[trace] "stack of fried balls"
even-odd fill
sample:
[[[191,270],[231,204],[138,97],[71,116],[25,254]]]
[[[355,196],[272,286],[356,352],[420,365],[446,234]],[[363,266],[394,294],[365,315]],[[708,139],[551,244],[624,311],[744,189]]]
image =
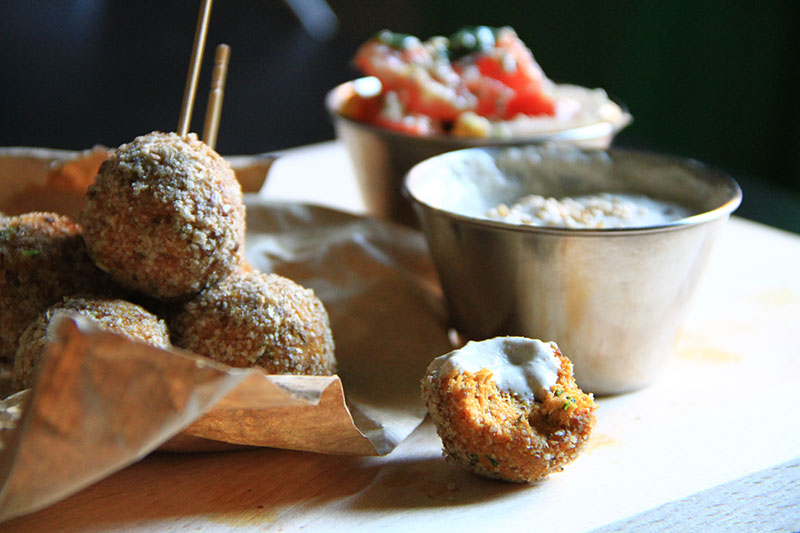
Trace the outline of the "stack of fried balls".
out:
[[[101,329],[162,348],[178,347],[235,367],[262,367],[267,373],[329,375],[336,373],[333,338],[327,312],[313,291],[277,274],[254,271],[245,260],[245,209],[240,186],[228,162],[193,134],[151,132],[117,148],[103,164],[88,191],[77,222],[56,213],[40,212],[0,217],[0,360],[13,367],[13,383],[16,390],[33,386],[46,346],[55,333],[53,325],[60,316],[79,316]]]

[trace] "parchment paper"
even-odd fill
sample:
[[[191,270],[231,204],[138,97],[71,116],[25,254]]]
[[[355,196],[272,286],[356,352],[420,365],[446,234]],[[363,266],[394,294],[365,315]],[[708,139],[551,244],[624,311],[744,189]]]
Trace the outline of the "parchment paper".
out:
[[[51,344],[34,388],[8,397],[0,408],[3,449],[0,455],[0,520],[31,512],[53,503],[157,450],[180,451],[224,449],[239,446],[266,446],[335,454],[378,455],[387,454],[423,420],[426,411],[419,396],[419,382],[430,359],[450,350],[443,304],[422,236],[418,232],[388,223],[307,205],[269,203],[253,195],[246,195],[248,229],[246,242],[248,261],[257,270],[276,272],[314,290],[329,311],[340,373],[333,377],[269,376],[252,369],[234,369],[179,350],[166,351],[136,343],[111,333],[96,330],[91,324],[64,318],[58,327],[58,339]]]

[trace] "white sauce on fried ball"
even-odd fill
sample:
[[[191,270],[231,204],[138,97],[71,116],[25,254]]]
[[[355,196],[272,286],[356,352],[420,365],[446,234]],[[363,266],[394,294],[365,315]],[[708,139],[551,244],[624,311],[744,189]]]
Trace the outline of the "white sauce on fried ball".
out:
[[[491,370],[498,389],[523,399],[533,398],[538,401],[542,401],[545,395],[557,382],[560,363],[555,354],[556,343],[521,337],[510,337],[498,337],[478,342],[471,341],[461,348],[439,357],[432,362],[428,370],[436,375],[445,375],[455,371],[459,373],[467,372],[476,373],[484,368]]]

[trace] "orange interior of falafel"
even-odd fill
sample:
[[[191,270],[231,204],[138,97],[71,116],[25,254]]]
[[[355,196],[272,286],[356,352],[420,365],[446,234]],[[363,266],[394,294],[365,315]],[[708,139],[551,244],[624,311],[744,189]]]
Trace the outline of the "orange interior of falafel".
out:
[[[594,411],[597,407],[591,395],[583,393],[574,382],[571,362],[557,351],[561,364],[557,382],[542,402],[525,401],[498,389],[490,370],[483,369],[476,373],[456,372],[440,378],[441,408],[448,406],[449,413],[442,413],[447,428],[439,432],[449,458],[484,475],[515,481],[533,481],[559,469],[575,458],[587,440],[595,422]]]

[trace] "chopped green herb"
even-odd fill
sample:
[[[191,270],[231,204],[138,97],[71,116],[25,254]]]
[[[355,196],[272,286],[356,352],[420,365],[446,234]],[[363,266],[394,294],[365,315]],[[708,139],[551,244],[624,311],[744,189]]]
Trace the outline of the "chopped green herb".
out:
[[[380,42],[386,45],[399,50],[404,50],[406,47],[409,39],[415,39],[413,35],[392,32],[388,30],[382,30],[376,35],[376,39]]]
[[[35,257],[39,255],[40,255],[41,251],[37,249],[25,249],[23,250],[22,251],[22,255],[25,257]]]
[[[563,410],[568,410],[568,409],[576,404],[576,400],[570,396],[565,396],[565,402],[562,407]]]
[[[494,47],[496,30],[487,26],[469,26],[462,28],[449,37],[449,50],[451,58],[455,59],[472,53],[484,51],[490,48]]]
[[[499,461],[494,458],[490,456],[486,455],[486,457],[494,467],[497,467],[499,465]]]
[[[557,397],[561,396],[562,393],[563,395],[563,390],[559,388],[554,391],[554,396]]]

